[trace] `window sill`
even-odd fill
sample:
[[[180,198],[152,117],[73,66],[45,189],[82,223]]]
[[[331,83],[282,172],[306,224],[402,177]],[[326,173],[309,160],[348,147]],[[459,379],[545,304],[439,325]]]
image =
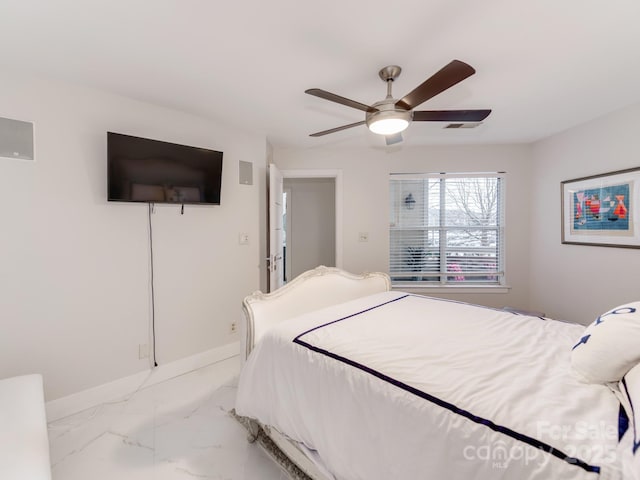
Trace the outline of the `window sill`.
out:
[[[392,290],[398,290],[410,293],[431,294],[443,293],[454,294],[474,294],[478,293],[499,294],[508,294],[512,287],[505,285],[480,285],[476,286],[470,285],[459,286],[453,285],[444,286],[438,285],[431,286],[427,285],[393,284],[392,286]]]

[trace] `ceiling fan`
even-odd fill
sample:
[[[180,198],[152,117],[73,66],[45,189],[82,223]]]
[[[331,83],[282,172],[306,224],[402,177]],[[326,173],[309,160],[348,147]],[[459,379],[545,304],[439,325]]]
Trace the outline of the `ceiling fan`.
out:
[[[404,97],[398,100],[392,97],[391,91],[393,81],[401,74],[401,67],[394,65],[386,66],[379,71],[379,76],[387,85],[387,95],[385,99],[370,106],[317,88],[307,89],[305,93],[366,112],[365,120],[311,134],[312,138],[322,136],[364,124],[373,132],[385,136],[387,146],[402,141],[401,132],[407,128],[411,121],[460,122],[478,122],[483,120],[491,113],[491,109],[461,110],[448,110],[414,111],[417,106],[460,82],[475,73],[475,69],[469,65],[459,60],[453,60]]]

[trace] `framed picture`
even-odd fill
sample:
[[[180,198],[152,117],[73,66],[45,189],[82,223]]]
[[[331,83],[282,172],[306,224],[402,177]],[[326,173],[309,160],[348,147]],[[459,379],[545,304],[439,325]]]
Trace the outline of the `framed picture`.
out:
[[[569,180],[561,182],[562,221],[562,243],[569,244],[632,248],[640,248],[640,167]]]

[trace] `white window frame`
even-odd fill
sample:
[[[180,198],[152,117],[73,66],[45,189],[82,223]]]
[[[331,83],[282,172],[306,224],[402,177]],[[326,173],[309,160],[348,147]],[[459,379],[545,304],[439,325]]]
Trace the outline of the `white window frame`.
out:
[[[447,210],[443,201],[440,202],[440,225],[436,227],[432,226],[424,226],[424,231],[439,231],[439,240],[440,254],[438,260],[440,267],[440,272],[430,276],[439,277],[439,281],[406,280],[394,279],[393,264],[393,250],[398,247],[393,242],[393,231],[403,229],[397,225],[404,199],[399,197],[390,199],[391,214],[389,232],[390,245],[389,256],[389,269],[393,287],[405,290],[420,289],[427,289],[431,291],[454,291],[462,293],[477,293],[485,291],[493,293],[506,293],[510,290],[506,283],[506,236],[505,232],[506,226],[505,218],[506,172],[462,172],[458,173],[429,173],[407,174],[391,173],[389,177],[390,185],[393,180],[412,180],[437,179],[443,180],[457,178],[499,178],[499,185],[497,207],[497,227],[485,227],[497,231],[497,281],[493,282],[450,281],[451,272],[446,272],[446,242],[442,241],[448,231],[461,228],[443,225],[445,216],[441,214]],[[444,196],[446,190],[440,189],[441,195]],[[394,189],[390,187],[390,195],[393,195]],[[481,229],[474,225],[473,229]]]

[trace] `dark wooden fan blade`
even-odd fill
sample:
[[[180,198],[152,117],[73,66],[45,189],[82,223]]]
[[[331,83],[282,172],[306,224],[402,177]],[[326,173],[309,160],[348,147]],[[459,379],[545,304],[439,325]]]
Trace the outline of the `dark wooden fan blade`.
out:
[[[378,111],[375,108],[347,98],[322,90],[321,89],[313,88],[305,91],[305,93],[327,100],[364,111],[369,112]]]
[[[477,110],[451,110],[429,111],[413,111],[413,121],[425,121],[454,122],[478,122],[483,120],[491,113],[491,109],[481,109]]]
[[[311,134],[309,135],[312,137],[317,137],[322,136],[333,133],[350,128],[362,125],[366,123],[365,121],[362,121],[358,122],[342,126],[327,130]]]
[[[454,60],[425,81],[411,92],[394,104],[399,108],[410,110],[463,80],[475,73],[475,69],[469,65],[458,60]]]

